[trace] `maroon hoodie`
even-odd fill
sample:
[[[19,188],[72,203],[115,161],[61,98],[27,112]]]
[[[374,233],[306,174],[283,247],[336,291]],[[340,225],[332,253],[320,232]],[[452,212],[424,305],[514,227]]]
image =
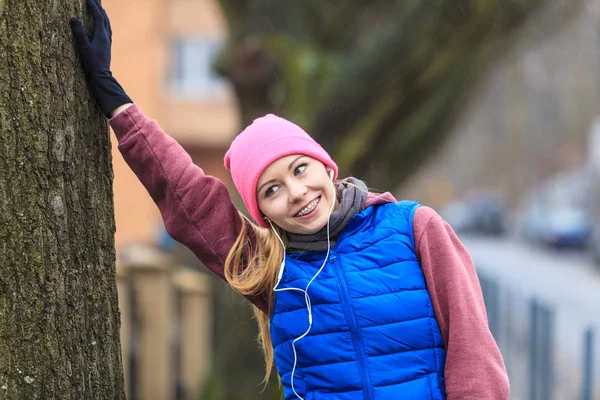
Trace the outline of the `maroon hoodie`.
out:
[[[445,381],[448,400],[509,400],[509,382],[501,354],[489,330],[486,311],[480,286],[473,263],[467,251],[450,226],[432,208],[420,207],[415,212],[413,227],[417,252],[446,349]],[[225,260],[241,228],[241,218],[223,182],[204,173],[177,142],[162,131],[156,121],[146,118],[135,104],[109,120],[119,143],[119,149],[127,163],[145,187],[159,208],[168,233],[176,240],[188,247],[210,270],[223,279]],[[269,306],[264,297],[248,297],[250,301],[268,314]],[[369,196],[365,206],[394,200],[390,194],[380,197]]]

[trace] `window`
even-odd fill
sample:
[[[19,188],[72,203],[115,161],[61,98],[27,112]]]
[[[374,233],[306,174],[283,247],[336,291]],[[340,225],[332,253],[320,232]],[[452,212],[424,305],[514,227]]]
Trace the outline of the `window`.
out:
[[[171,48],[171,74],[169,92],[175,96],[199,98],[222,98],[225,92],[226,84],[224,79],[217,75],[212,66],[214,60],[220,48],[220,44],[218,40],[214,38],[200,37],[190,37],[186,38],[178,38],[172,41]]]

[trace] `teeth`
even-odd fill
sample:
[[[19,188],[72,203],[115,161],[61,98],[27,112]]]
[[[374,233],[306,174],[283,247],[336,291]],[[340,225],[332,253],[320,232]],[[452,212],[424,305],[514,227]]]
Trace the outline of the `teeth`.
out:
[[[303,209],[299,211],[296,215],[297,216],[302,216],[306,215],[315,209],[320,200],[320,197],[311,202]]]

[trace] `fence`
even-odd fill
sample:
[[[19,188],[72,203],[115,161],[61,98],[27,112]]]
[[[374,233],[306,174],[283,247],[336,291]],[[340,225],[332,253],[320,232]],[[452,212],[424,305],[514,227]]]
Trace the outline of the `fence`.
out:
[[[595,346],[596,329],[584,321],[578,319],[556,304],[551,304],[535,297],[530,297],[513,288],[503,285],[499,279],[479,273],[491,331],[499,345],[504,358],[511,382],[511,398],[529,400],[600,400],[599,383],[593,379],[597,376],[598,350]]]
[[[190,400],[198,398],[201,384],[208,372],[211,358],[210,333],[212,328],[210,283],[206,275],[185,267],[175,266],[170,256],[152,246],[130,246],[117,259],[117,279],[121,320],[121,339],[126,391],[128,400]]]
[[[210,279],[205,275],[189,268],[174,265],[173,259],[163,251],[151,246],[132,246],[120,254],[117,264],[117,276],[121,317],[121,341],[128,400],[195,400],[210,367],[212,325]],[[588,318],[583,318],[564,304],[529,294],[504,282],[488,272],[478,271],[486,305],[490,329],[501,349],[511,381],[511,399],[520,400],[600,400],[599,374],[600,350],[596,344],[597,330]],[[600,312],[591,318],[600,318]]]

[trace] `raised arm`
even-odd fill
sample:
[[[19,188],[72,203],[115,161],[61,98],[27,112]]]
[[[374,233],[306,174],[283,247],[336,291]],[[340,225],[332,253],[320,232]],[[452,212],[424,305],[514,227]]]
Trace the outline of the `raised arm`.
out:
[[[112,116],[110,123],[117,137],[119,148],[125,160],[147,190],[159,208],[168,233],[176,240],[187,247],[213,272],[223,279],[225,260],[242,226],[242,219],[231,200],[224,184],[216,178],[205,174],[202,169],[195,165],[183,148],[160,128],[156,121],[147,118],[125,93],[110,71],[111,28],[107,15],[97,0],[85,0],[94,20],[94,34],[90,42],[80,21],[74,18],[71,23],[82,65],[95,97],[107,116]],[[267,311],[266,302],[261,298],[248,298],[260,308]],[[250,229],[249,241],[255,241],[254,230]]]
[[[119,143],[118,147],[126,162],[147,190],[161,212],[167,231],[173,238],[190,248],[204,264],[219,276],[223,278],[223,266],[227,255],[241,228],[241,218],[236,208],[231,201],[226,187],[219,179],[205,174],[202,169],[195,165],[185,150],[172,138],[163,132],[157,122],[144,116],[137,105],[133,105],[109,120]]]

